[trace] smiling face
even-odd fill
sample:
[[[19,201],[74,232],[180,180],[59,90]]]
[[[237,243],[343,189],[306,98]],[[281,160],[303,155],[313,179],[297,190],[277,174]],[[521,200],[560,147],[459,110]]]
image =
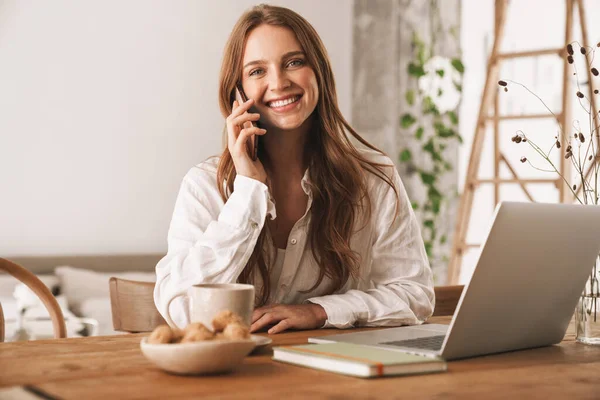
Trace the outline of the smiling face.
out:
[[[305,122],[310,123],[310,117],[316,107],[319,95],[316,77],[313,69],[309,65],[301,46],[292,30],[283,27],[264,24],[252,30],[247,39],[243,57],[242,85],[248,97],[254,99],[256,112],[261,114],[260,124],[267,129],[272,128],[284,130],[290,130],[300,128]]]

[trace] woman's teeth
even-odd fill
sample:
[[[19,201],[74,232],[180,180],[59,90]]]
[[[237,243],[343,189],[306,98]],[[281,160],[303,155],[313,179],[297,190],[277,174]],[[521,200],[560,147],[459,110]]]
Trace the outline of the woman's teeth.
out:
[[[276,101],[269,103],[269,107],[276,108],[285,106],[293,103],[297,101],[300,97],[301,96],[295,96],[284,100]]]

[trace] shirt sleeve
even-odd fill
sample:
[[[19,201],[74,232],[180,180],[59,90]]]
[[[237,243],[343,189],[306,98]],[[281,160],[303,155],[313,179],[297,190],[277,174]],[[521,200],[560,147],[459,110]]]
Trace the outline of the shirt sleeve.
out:
[[[323,327],[349,328],[353,326],[391,326],[420,324],[432,315],[435,301],[432,274],[420,232],[419,225],[404,187],[398,173],[394,167],[393,179],[398,191],[399,203],[392,188],[388,184],[381,185],[389,189],[384,189],[377,201],[372,201],[374,222],[373,253],[370,279],[372,283],[371,288],[363,291],[353,289],[344,293],[311,298],[306,301],[321,305],[326,311],[328,318]],[[394,219],[397,203],[399,208],[399,215]]]
[[[156,267],[157,280],[154,292],[154,300],[158,310],[164,316],[169,312],[172,319],[178,326],[184,326],[190,321],[186,301],[182,298],[175,299],[167,311],[167,306],[170,299],[193,285],[203,283],[231,283],[236,282],[252,254],[258,237],[263,227],[267,214],[275,218],[275,209],[267,187],[261,182],[238,174],[234,182],[234,191],[223,206],[213,175],[197,173],[188,173],[182,183],[176,202],[168,234],[168,251],[165,257],[160,260]]]

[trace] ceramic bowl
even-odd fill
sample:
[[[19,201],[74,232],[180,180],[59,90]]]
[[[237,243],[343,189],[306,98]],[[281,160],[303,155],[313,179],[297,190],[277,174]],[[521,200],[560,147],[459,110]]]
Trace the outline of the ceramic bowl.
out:
[[[250,339],[234,340],[211,340],[188,343],[162,344],[151,344],[147,342],[147,337],[143,338],[140,345],[142,352],[146,358],[165,371],[177,374],[216,374],[230,371],[242,361],[257,345],[261,345],[264,338],[253,334]]]

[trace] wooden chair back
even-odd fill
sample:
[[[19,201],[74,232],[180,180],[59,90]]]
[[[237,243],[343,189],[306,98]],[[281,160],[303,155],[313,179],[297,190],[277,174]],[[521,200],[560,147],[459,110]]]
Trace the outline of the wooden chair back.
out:
[[[459,300],[465,285],[455,285],[453,286],[438,286],[434,287],[434,290],[436,298],[436,302],[434,311],[433,316],[449,316],[453,315],[456,309]]]
[[[54,334],[55,338],[67,338],[66,325],[62,311],[56,299],[51,292],[37,276],[25,268],[11,261],[0,257],[0,270],[4,271],[11,275],[31,289],[43,303],[49,314],[52,321]],[[0,342],[4,342],[4,327],[5,329],[3,312],[0,305]]]
[[[128,332],[132,333],[137,332],[149,332],[159,325],[167,324],[158,311],[154,303],[153,294],[155,283],[149,282],[133,281],[111,277],[109,281],[113,326],[114,330]]]

